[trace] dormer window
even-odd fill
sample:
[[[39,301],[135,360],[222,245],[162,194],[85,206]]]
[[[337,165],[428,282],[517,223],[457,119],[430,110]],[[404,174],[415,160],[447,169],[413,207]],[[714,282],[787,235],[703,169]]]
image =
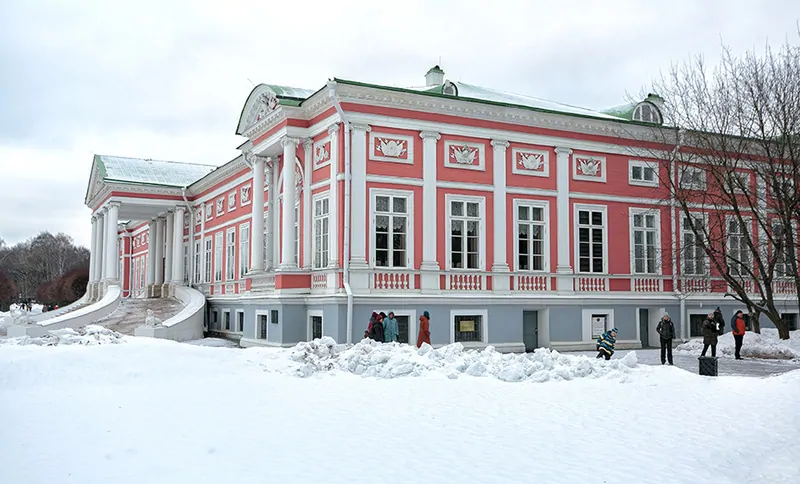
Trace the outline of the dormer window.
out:
[[[457,96],[458,94],[458,90],[455,84],[449,81],[447,81],[444,85],[442,89],[443,94],[446,95],[453,96]]]
[[[633,121],[656,124],[661,124],[661,114],[656,106],[649,102],[640,102],[635,108],[633,115]]]

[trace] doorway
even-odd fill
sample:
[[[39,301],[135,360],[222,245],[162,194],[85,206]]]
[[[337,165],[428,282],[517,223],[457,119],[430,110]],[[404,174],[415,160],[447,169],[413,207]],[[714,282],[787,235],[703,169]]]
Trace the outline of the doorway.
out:
[[[523,311],[523,341],[526,352],[532,352],[539,347],[538,322],[538,311]]]
[[[395,314],[395,319],[397,320],[398,330],[398,342],[400,343],[409,344],[409,322],[410,317],[407,315],[399,315]]]
[[[650,348],[649,340],[649,310],[645,308],[640,308],[638,311],[638,316],[641,347],[644,348]]]
[[[312,315],[310,320],[311,328],[311,339],[321,339],[323,334],[322,329],[322,316]]]

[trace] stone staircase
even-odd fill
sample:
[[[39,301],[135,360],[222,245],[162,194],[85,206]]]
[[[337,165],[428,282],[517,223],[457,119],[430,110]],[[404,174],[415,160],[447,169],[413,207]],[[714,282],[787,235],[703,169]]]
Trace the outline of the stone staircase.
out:
[[[148,309],[152,310],[155,317],[163,321],[173,316],[182,310],[184,306],[179,300],[168,298],[137,298],[133,299],[123,299],[116,310],[104,318],[93,323],[127,335],[133,335],[136,327],[144,324]]]

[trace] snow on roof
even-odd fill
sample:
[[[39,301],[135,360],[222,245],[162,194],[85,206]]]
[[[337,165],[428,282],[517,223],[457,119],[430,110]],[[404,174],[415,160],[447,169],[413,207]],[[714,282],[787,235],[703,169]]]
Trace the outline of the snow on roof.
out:
[[[276,85],[272,84],[264,84],[272,89],[276,96],[281,97],[288,97],[301,99],[305,99],[309,97],[317,91],[307,89]]]
[[[103,179],[107,181],[116,181],[132,183],[144,183],[178,187],[184,187],[205,176],[216,168],[215,166],[198,164],[123,157],[102,155],[95,155],[95,159]]]

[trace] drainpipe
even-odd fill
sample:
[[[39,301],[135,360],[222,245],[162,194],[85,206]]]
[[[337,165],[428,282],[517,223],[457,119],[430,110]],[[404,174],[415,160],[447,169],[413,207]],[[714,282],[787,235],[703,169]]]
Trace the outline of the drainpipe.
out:
[[[187,211],[185,217],[188,216],[189,224],[189,236],[188,243],[186,275],[188,280],[187,285],[189,287],[193,287],[194,281],[194,244],[194,230],[195,222],[193,219],[195,215],[186,196],[186,185],[182,189],[182,195]]]
[[[688,342],[688,324],[685,315],[685,298],[678,284],[678,270],[677,239],[680,227],[676,225],[676,198],[674,194],[674,190],[678,182],[676,174],[676,162],[675,160],[683,142],[684,130],[679,128],[677,134],[676,145],[672,153],[670,163],[670,184],[669,189],[671,193],[670,200],[671,242],[672,262],[672,273],[673,289],[680,302],[680,324],[683,340]]]
[[[351,233],[350,235],[351,189],[351,172],[349,123],[345,118],[344,114],[340,101],[336,92],[336,81],[328,81],[329,94],[335,108],[344,126],[344,174],[345,178],[344,195],[344,210],[343,273],[343,283],[347,298],[346,327],[347,333],[346,340],[347,344],[352,344],[352,324],[353,302],[353,294],[350,286],[349,259]]]

